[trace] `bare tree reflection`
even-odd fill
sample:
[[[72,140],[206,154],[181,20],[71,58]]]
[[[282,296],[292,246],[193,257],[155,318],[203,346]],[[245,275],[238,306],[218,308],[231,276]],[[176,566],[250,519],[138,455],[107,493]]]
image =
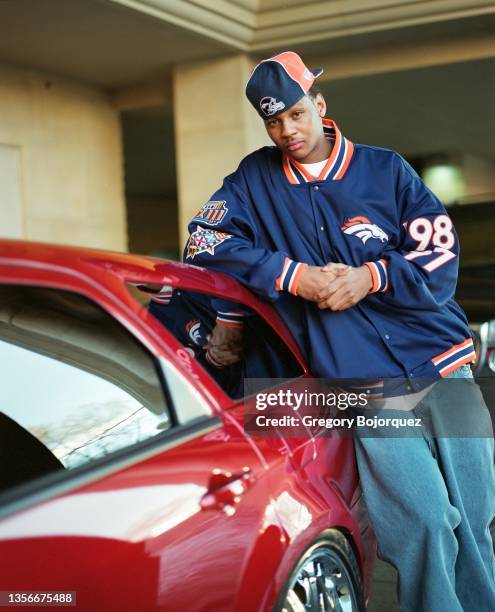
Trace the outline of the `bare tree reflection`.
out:
[[[82,405],[77,412],[69,415],[62,422],[35,426],[31,428],[32,433],[51,450],[66,468],[73,468],[92,460],[106,456],[115,451],[153,437],[169,427],[169,422],[165,414],[157,415],[135,401],[112,400],[104,403],[93,402]]]

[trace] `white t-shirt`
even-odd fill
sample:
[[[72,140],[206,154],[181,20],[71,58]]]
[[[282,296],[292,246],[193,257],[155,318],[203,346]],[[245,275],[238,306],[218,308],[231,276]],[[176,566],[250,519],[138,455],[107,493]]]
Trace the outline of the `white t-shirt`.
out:
[[[328,159],[319,162],[306,164],[301,164],[310,175],[315,178],[318,178],[321,172],[328,161]]]

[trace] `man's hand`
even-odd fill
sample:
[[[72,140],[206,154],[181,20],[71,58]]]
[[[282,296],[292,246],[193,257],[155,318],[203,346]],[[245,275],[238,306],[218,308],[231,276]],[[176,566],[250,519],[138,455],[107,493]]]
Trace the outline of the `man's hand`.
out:
[[[211,333],[208,337],[208,343],[206,347],[206,355],[209,361],[216,367],[224,367],[240,361],[242,352],[242,345],[243,327],[231,327],[217,324],[213,329]]]
[[[339,311],[344,310],[353,306],[365,297],[369,292],[373,284],[373,280],[370,272],[367,266],[364,265],[359,267],[349,267],[345,274],[340,274],[318,293],[317,300],[319,309],[330,309],[333,311]],[[328,264],[322,270],[330,269],[336,264]]]
[[[316,266],[308,266],[302,273],[297,289],[297,295],[310,301],[319,301],[318,297],[321,292],[328,287],[330,282],[334,280],[341,275],[345,275],[350,267],[344,264],[330,263],[323,268]]]

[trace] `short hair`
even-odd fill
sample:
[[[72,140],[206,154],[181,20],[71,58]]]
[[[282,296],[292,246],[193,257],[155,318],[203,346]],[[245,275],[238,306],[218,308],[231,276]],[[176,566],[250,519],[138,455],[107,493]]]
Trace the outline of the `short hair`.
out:
[[[322,92],[319,86],[314,83],[313,83],[312,87],[308,90],[307,95],[314,101],[316,98],[317,94],[322,94]]]

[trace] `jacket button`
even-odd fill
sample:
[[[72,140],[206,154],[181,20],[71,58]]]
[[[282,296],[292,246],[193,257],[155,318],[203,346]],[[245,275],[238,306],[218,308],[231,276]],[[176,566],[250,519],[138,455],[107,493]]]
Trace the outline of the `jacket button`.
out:
[[[385,334],[385,339],[387,340],[391,339],[390,338],[389,334]]]
[[[319,186],[316,185],[313,187],[314,191],[318,191],[319,190]]]

